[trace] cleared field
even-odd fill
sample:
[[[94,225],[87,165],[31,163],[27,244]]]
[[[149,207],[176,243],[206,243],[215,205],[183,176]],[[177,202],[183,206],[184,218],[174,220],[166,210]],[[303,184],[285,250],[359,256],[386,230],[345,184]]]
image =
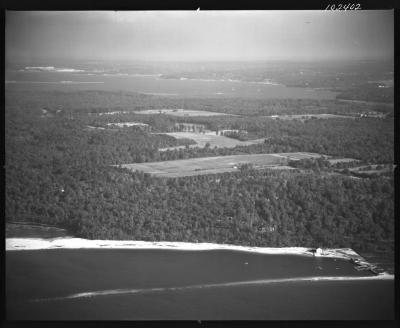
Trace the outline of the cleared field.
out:
[[[291,160],[312,159],[321,157],[326,160],[331,164],[344,163],[353,162],[355,162],[360,161],[352,158],[333,158],[330,156],[317,154],[313,153],[303,152],[299,152],[295,153],[282,153],[278,154],[281,155]]]
[[[306,120],[314,118],[317,119],[329,119],[340,118],[353,119],[356,117],[354,116],[343,115],[329,114],[301,114],[297,115],[276,115],[266,116],[273,119],[290,120]]]
[[[277,154],[264,154],[242,155],[223,156],[199,158],[180,160],[146,163],[124,164],[121,167],[136,171],[142,171],[153,175],[157,177],[178,177],[210,174],[239,171],[241,164],[252,164],[254,168],[258,169],[265,168],[287,168],[285,165],[289,159],[313,158],[322,157],[318,154],[308,153],[281,153]]]
[[[335,158],[333,159],[328,159],[328,160],[333,166],[333,164],[342,163],[357,162],[360,160],[349,158]]]
[[[204,111],[195,110],[181,109],[153,109],[155,110],[150,110],[134,111],[134,113],[139,114],[153,115],[156,114],[164,114],[174,116],[184,117],[199,116],[219,116],[223,115],[238,116],[236,115],[228,114],[216,112]]]
[[[107,123],[107,126],[127,127],[135,126],[144,127],[148,127],[149,125],[144,123],[136,122],[124,122],[120,123]]]
[[[392,172],[394,171],[395,166],[393,165],[388,164],[384,165],[372,164],[374,165],[366,165],[350,168],[348,168],[349,171],[354,173],[371,174],[382,174]]]
[[[220,148],[233,148],[237,146],[247,146],[249,145],[263,143],[265,138],[246,141],[241,141],[236,139],[218,135],[214,132],[206,132],[205,134],[189,132],[174,132],[170,133],[162,133],[178,139],[192,139],[197,143],[188,147],[192,148],[196,148],[198,147],[203,148],[208,142],[211,148],[217,147]],[[164,151],[185,148],[185,146],[177,146],[173,147],[162,148],[158,151]]]
[[[63,237],[69,237],[70,235],[67,230],[59,228],[53,226],[49,226],[36,223],[24,222],[6,222],[6,231],[5,229],[6,238],[36,238],[51,239]]]
[[[87,129],[85,130],[105,130],[105,128],[103,127],[99,127],[87,125]]]
[[[319,153],[300,152],[295,152],[291,153],[277,153],[273,155],[278,156],[285,158],[289,160],[293,160],[310,159],[324,157],[322,158],[326,158],[329,156],[318,154]]]

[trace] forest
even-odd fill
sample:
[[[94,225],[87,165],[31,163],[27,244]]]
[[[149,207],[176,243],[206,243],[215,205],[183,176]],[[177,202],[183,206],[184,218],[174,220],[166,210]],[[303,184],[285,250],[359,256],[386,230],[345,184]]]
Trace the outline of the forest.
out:
[[[93,91],[70,91],[72,92],[53,90],[34,91],[27,89],[15,89],[8,87],[6,94],[6,103],[23,107],[28,111],[43,108],[61,109],[71,113],[99,113],[115,111],[133,111],[162,108],[203,110],[250,116],[259,116],[293,114],[315,114],[319,113],[342,114],[359,114],[364,112],[373,111],[388,113],[393,112],[393,104],[368,102],[345,102],[340,99],[334,100],[298,99],[263,99],[241,98],[183,98],[154,96],[131,92]]]
[[[178,141],[171,137],[143,131],[135,127],[116,129],[88,130],[87,125],[95,123],[100,124],[123,118],[88,115],[94,108],[73,107],[74,97],[86,99],[80,93],[58,98],[58,105],[47,103],[52,99],[39,94],[33,94],[14,97],[9,93],[6,101],[5,124],[5,197],[6,221],[31,221],[55,225],[66,228],[75,235],[83,238],[191,241],[266,246],[350,247],[358,250],[394,250],[394,178],[377,176],[354,179],[348,176],[320,174],[328,165],[324,161],[318,162],[318,171],[309,163],[299,163],[295,170],[276,172],[245,167],[238,172],[172,179],[156,178],[140,172],[131,172],[113,165],[127,163],[248,153],[307,151],[360,159],[367,163],[393,163],[394,135],[393,119],[356,119],[309,120],[305,122],[272,120],[253,117],[184,118],[188,122],[205,124],[209,129],[216,127],[247,129],[250,135],[266,138],[263,144],[230,149],[190,148],[159,153],[158,148],[179,145]],[[181,119],[157,115],[153,117],[142,115],[128,114],[145,123],[151,124],[154,131],[164,131]],[[43,117],[42,108],[63,108],[60,113]],[[133,110],[145,106],[137,99],[130,104]]]

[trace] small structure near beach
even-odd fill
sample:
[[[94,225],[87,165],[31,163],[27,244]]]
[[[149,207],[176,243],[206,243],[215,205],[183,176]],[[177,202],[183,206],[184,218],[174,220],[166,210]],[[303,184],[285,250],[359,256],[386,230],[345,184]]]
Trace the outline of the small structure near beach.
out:
[[[314,248],[309,250],[313,255],[314,256],[323,256],[324,254],[323,255],[323,250],[320,248]]]

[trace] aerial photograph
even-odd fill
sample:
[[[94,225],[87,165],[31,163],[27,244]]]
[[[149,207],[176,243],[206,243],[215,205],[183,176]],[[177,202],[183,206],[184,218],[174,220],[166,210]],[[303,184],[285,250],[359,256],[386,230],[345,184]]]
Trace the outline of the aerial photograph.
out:
[[[203,10],[98,11],[5,11],[5,107],[4,111],[5,233],[5,317],[11,321],[41,321],[266,320],[395,320],[395,303],[394,118],[394,10]]]

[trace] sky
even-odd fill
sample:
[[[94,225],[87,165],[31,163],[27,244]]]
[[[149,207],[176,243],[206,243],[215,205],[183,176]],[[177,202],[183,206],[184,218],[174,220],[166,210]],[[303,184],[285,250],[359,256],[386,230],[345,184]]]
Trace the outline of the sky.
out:
[[[359,59],[384,57],[392,59],[394,50],[394,34],[393,11],[358,11],[149,11],[123,12],[119,11],[55,12],[20,12],[6,11],[6,60],[14,62],[19,61],[44,61],[49,59],[98,60],[216,61],[286,59],[292,60]]]

